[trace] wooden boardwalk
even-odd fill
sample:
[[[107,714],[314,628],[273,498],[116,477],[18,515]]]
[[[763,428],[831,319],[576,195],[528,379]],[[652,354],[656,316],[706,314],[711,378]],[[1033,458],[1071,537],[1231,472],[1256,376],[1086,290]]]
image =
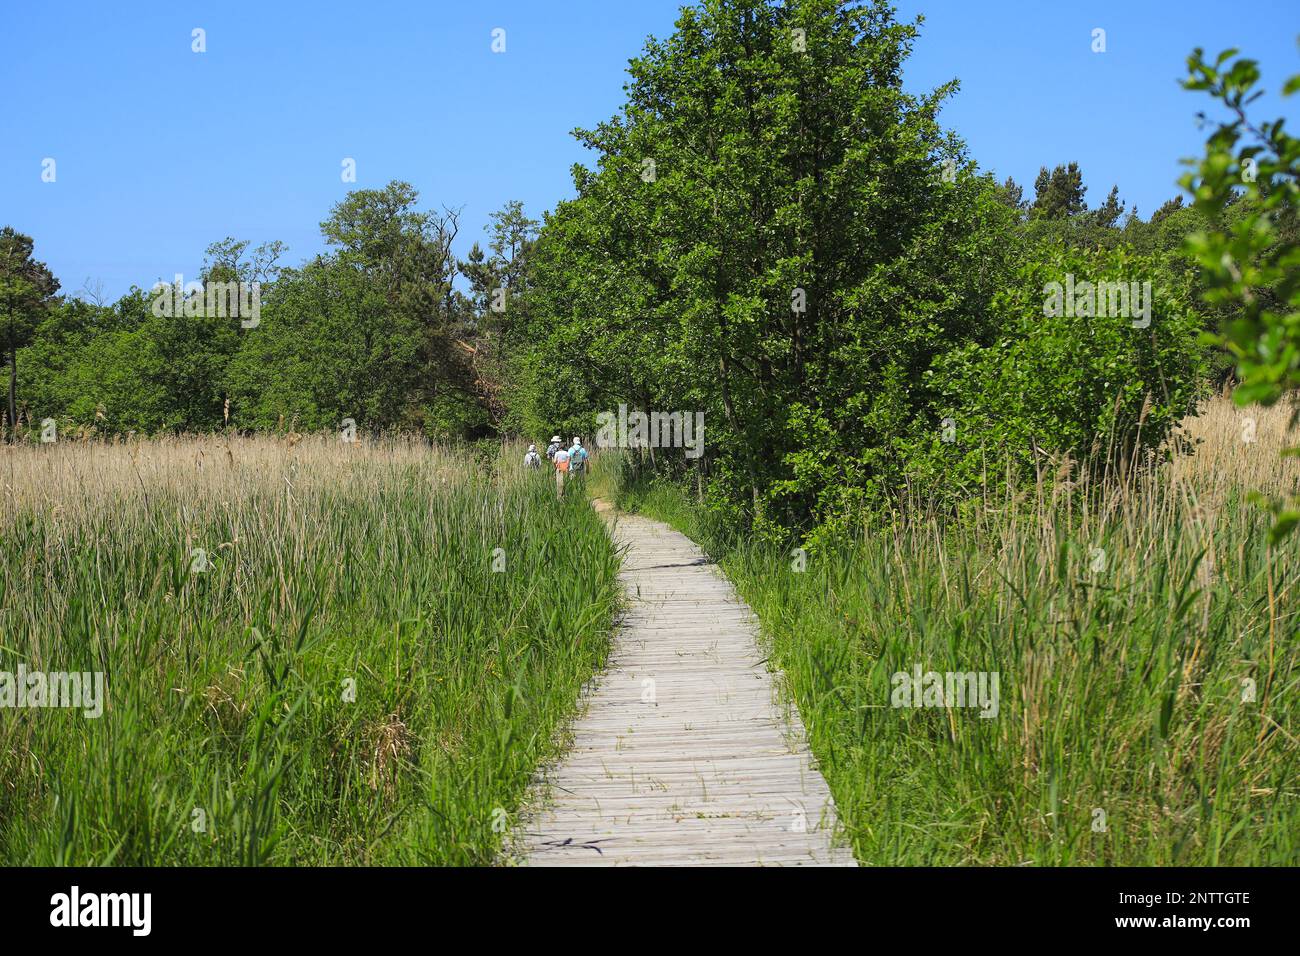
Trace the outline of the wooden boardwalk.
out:
[[[780,705],[778,692],[756,643],[756,620],[728,582],[689,539],[656,520],[605,512],[617,544],[626,550],[621,574],[630,606],[614,639],[609,666],[584,695],[583,710],[572,726],[573,747],[559,765],[542,771],[510,846],[517,861],[533,865],[856,865],[846,845],[833,846],[834,808],[825,780],[811,763],[798,713]]]

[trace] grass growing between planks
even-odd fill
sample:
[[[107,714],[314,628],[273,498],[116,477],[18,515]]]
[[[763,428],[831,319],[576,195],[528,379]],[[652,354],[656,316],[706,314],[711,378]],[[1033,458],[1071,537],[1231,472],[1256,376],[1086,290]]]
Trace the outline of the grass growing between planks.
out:
[[[1242,442],[1244,416],[1220,401],[1188,425],[1198,450],[1133,481],[1089,489],[1063,481],[1000,499],[986,498],[959,527],[915,509],[853,543],[809,554],[802,573],[788,552],[762,548],[719,532],[686,491],[665,483],[620,488],[619,505],[667,521],[700,542],[717,558],[761,620],[775,663],[783,669],[859,860],[869,864],[1212,865],[1300,863],[1300,725],[1296,699],[1300,668],[1300,540],[1269,549],[1266,516],[1245,501],[1247,489],[1294,490],[1297,470],[1277,457],[1286,410],[1253,413],[1252,443]],[[892,706],[893,674],[921,672],[997,672],[1000,698],[996,717],[982,718],[975,708]]]
[[[579,495],[560,503],[545,476],[520,473],[512,451],[501,468],[397,440],[350,447],[321,437],[292,442],[264,437],[5,448],[0,459],[5,486],[0,551],[6,572],[0,598],[0,670],[104,671],[107,682],[105,711],[98,720],[64,709],[0,709],[0,861],[6,864],[470,864],[491,862],[536,764],[546,757],[585,680],[603,663],[615,604],[617,560],[598,518]]]

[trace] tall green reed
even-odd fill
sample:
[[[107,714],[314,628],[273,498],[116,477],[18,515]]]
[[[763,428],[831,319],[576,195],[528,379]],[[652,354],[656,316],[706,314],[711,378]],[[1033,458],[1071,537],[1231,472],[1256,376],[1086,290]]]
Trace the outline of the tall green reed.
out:
[[[10,864],[224,864],[489,863],[535,766],[551,749],[584,681],[602,664],[617,596],[615,555],[598,519],[578,496],[558,503],[551,483],[513,468],[514,451],[493,463],[396,440],[352,448],[313,438],[298,444],[261,438],[61,447],[9,453],[11,481],[0,544],[5,567],[0,670],[101,670],[107,675],[106,712],[96,720],[71,710],[0,709],[0,857]]]

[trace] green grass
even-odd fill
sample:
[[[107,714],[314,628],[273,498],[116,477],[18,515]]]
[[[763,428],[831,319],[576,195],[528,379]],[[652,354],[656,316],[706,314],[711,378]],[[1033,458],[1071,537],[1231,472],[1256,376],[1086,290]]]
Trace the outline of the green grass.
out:
[[[465,467],[424,450],[376,451],[341,464],[323,461],[329,450],[272,452],[248,465],[236,443],[228,466],[209,446],[204,480],[149,475],[105,489],[69,479],[58,505],[10,499],[0,538],[0,557],[7,571],[0,599],[0,669],[106,671],[108,707],[98,720],[70,710],[0,709],[0,861],[9,865],[482,864],[492,862],[536,764],[549,754],[585,680],[604,662],[617,595],[615,554],[598,518],[579,495],[558,503],[545,476],[494,477],[491,465]],[[47,466],[57,475],[82,467],[71,446],[30,464],[34,499]],[[192,573],[190,553],[197,546],[212,554],[210,571]],[[146,447],[136,459],[184,454]],[[494,548],[503,548],[505,571],[492,571]]]
[[[859,861],[880,865],[1294,865],[1300,862],[1300,751],[1295,700],[1300,659],[1297,649],[1297,542],[1271,553],[1266,544],[1267,517],[1232,495],[1209,521],[1160,477],[1087,508],[1070,496],[983,510],[958,529],[924,517],[889,524],[853,543],[808,554],[805,571],[795,571],[792,555],[721,532],[687,492],[664,482],[625,486],[618,491],[619,506],[668,521],[716,556],[760,619],[776,665],[783,669]],[[998,672],[1001,707],[995,719],[955,707],[892,707],[891,675],[918,667],[933,672]],[[1107,551],[1105,570],[1093,571],[1095,547]],[[1255,681],[1255,701],[1243,701],[1246,678]],[[1217,556],[1212,575],[1206,567],[1206,549]]]

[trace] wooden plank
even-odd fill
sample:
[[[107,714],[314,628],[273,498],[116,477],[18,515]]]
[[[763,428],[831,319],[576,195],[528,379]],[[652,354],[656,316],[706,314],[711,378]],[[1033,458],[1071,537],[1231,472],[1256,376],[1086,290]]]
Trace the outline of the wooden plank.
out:
[[[582,711],[571,727],[572,746],[563,761],[538,773],[520,824],[506,844],[515,862],[542,866],[641,865],[857,865],[850,851],[837,836],[834,804],[823,777],[814,767],[798,713],[778,692],[780,676],[769,671],[757,642],[757,620],[726,579],[690,540],[660,522],[603,511],[622,555],[620,576],[629,605],[619,624],[606,670],[585,690]]]

